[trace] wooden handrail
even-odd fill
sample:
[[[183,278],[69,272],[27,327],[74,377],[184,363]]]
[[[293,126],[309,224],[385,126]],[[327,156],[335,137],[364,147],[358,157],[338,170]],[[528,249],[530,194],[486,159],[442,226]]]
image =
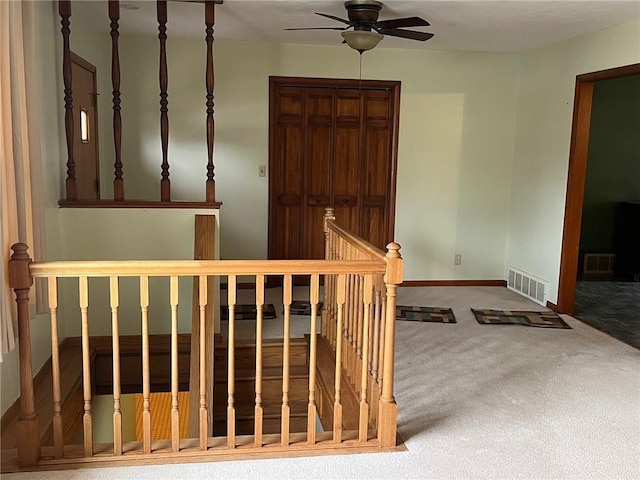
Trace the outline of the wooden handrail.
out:
[[[336,274],[357,272],[365,274],[380,274],[385,272],[385,263],[372,260],[215,260],[208,261],[186,260],[171,260],[169,261],[76,261],[32,262],[29,270],[33,277],[54,277],[64,278],[84,276],[89,277],[106,277],[114,275],[125,277],[147,275],[151,277],[155,276],[242,275],[285,275]]]
[[[334,233],[342,238],[355,248],[356,248],[373,259],[378,259],[383,260],[385,257],[385,253],[365,240],[353,234],[336,223],[334,218],[325,218],[327,231],[333,231]],[[329,213],[333,216],[333,209],[329,208],[326,210],[331,212]]]

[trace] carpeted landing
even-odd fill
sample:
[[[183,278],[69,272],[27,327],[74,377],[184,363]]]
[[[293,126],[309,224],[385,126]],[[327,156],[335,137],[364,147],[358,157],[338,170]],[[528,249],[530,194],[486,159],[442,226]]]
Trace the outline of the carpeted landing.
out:
[[[137,479],[260,479],[297,480],[302,478],[345,479],[510,479],[521,478],[579,480],[637,479],[640,468],[640,420],[638,401],[640,378],[640,352],[568,316],[561,316],[573,329],[491,327],[477,324],[470,307],[531,311],[541,307],[503,287],[402,287],[398,289],[397,305],[447,305],[455,312],[457,323],[449,326],[408,321],[396,321],[396,366],[393,391],[398,407],[398,432],[408,448],[404,452],[324,457],[297,457],[202,463],[90,469],[74,471],[30,472],[2,475],[2,480]],[[296,338],[308,332],[311,317],[297,317],[291,321]],[[282,321],[266,321],[263,330],[274,338],[282,336]],[[282,290],[267,288],[266,301],[281,310]],[[255,302],[251,290],[238,291],[238,303]],[[238,322],[238,333],[252,322]],[[294,298],[304,298],[305,289],[298,290]],[[228,322],[221,325],[223,335]]]

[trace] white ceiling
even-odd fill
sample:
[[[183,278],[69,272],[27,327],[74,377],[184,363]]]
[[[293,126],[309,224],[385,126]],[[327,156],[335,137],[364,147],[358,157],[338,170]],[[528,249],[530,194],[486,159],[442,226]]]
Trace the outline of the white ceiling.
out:
[[[494,1],[486,0],[387,0],[380,14],[380,20],[399,17],[420,16],[429,21],[432,26],[415,29],[434,33],[436,37],[426,42],[422,42],[388,37],[376,48],[414,48],[508,52],[518,52],[601,30],[640,17],[640,0],[531,0],[527,1],[511,0]],[[313,12],[322,12],[345,18],[346,13],[341,0],[225,0],[223,5],[216,6],[215,39],[307,44],[339,45],[342,39],[339,31],[283,31],[289,27],[314,27],[339,26],[341,23],[317,16]],[[168,2],[168,36],[204,36],[204,5],[196,3]],[[158,34],[154,1],[122,0],[122,2],[137,6],[137,10],[121,9],[121,33]],[[72,1],[72,22],[79,17],[92,23],[94,28],[109,31],[106,1],[76,1]]]

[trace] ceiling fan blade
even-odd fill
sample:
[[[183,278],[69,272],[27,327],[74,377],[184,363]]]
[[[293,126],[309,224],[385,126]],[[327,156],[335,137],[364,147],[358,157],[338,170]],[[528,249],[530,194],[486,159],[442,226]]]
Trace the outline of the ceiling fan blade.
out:
[[[384,35],[392,36],[420,41],[424,41],[428,40],[434,36],[434,34],[409,30],[393,29],[381,29],[377,32]]]
[[[377,29],[389,29],[409,27],[426,26],[430,26],[429,22],[421,18],[417,17],[410,17],[404,18],[393,19],[382,21],[376,22],[375,27]]]
[[[349,20],[342,19],[338,17],[331,15],[322,13],[314,12],[317,15],[321,16],[338,21],[348,25],[351,25],[351,22],[347,21]]]
[[[343,31],[348,29],[350,27],[304,27],[302,28],[286,28],[283,30],[288,31],[310,30],[334,30]]]

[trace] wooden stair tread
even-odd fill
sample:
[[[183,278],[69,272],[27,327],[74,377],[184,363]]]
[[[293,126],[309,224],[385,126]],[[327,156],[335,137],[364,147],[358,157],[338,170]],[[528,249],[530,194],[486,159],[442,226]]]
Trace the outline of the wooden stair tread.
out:
[[[82,351],[74,346],[63,341],[59,348],[61,395],[61,403],[63,407],[70,398],[75,390],[82,387],[82,362]],[[36,408],[42,436],[43,438],[53,421],[53,393],[51,359],[42,368],[34,380],[34,392]],[[8,422],[2,432],[1,441],[1,449],[17,448],[19,408],[17,408],[16,413]]]
[[[282,405],[279,403],[266,403],[262,405],[263,407],[263,418],[280,418]],[[307,417],[307,402],[289,402],[291,417]],[[236,405],[236,419],[239,420],[254,417],[254,404],[249,405]],[[216,412],[214,419],[216,421],[226,421],[226,407],[224,410],[220,409],[220,412]]]
[[[262,369],[262,375],[263,381],[265,380],[282,379],[282,367],[266,367]],[[289,373],[290,379],[295,378],[301,378],[308,377],[309,373],[308,367],[304,366],[294,366],[296,365],[290,367],[290,371]],[[235,378],[236,382],[243,381],[255,380],[255,370],[237,370],[235,373]],[[215,383],[227,384],[227,380],[226,377],[222,379],[216,379]]]

